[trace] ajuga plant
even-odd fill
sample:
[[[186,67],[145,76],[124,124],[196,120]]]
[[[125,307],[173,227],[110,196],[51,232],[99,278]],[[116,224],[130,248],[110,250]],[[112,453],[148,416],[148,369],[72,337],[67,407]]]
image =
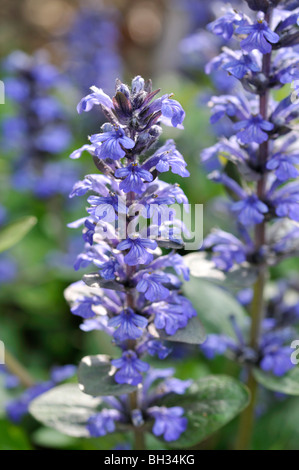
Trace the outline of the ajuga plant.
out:
[[[202,153],[203,162],[212,164],[214,171],[209,175],[210,179],[224,186],[230,197],[228,216],[235,225],[235,231],[231,233],[216,228],[204,241],[204,250],[210,253],[216,267],[228,275],[242,269],[255,275],[255,282],[251,289],[239,292],[239,300],[248,306],[250,317],[249,331],[244,332],[235,317],[231,317],[235,338],[224,335],[210,335],[202,348],[208,357],[227,352],[246,367],[248,385],[251,391],[251,403],[242,416],[238,448],[249,447],[252,430],[258,382],[273,390],[294,394],[298,393],[297,371],[291,360],[291,342],[297,336],[293,326],[299,321],[298,310],[298,298],[290,304],[286,301],[289,281],[281,280],[277,294],[269,298],[267,285],[271,274],[271,268],[287,258],[298,255],[299,187],[297,166],[299,162],[298,129],[299,106],[296,90],[296,81],[299,77],[299,20],[298,1],[247,0],[253,15],[246,16],[242,11],[229,9],[226,14],[211,24],[208,29],[225,38],[240,41],[240,49],[232,50],[227,48],[210,64],[209,69],[222,68],[240,81],[240,87],[233,96],[228,95],[213,97],[210,102],[213,124],[227,115],[233,123],[234,134],[229,138],[223,138],[215,145]]]
[[[79,173],[66,162],[57,161],[57,156],[67,149],[71,141],[71,132],[67,122],[65,109],[59,100],[57,94],[61,81],[58,70],[48,62],[45,52],[41,51],[32,56],[20,51],[16,51],[4,60],[3,67],[7,76],[5,80],[6,95],[13,105],[12,115],[5,118],[2,123],[3,137],[3,148],[17,156],[13,161],[12,184],[19,191],[29,191],[39,198],[49,198],[56,194],[68,194],[71,187],[70,182]]]
[[[198,383],[173,377],[174,369],[156,369],[153,365],[167,357],[173,342],[199,344],[205,339],[201,324],[191,303],[181,292],[182,279],[188,280],[189,273],[176,249],[182,248],[183,225],[172,210],[165,216],[167,206],[176,203],[187,203],[187,198],[178,184],[167,184],[159,179],[159,175],[169,170],[182,177],[189,177],[184,160],[173,140],[169,140],[159,149],[156,145],[164,123],[174,127],[182,127],[185,113],[180,104],[168,94],[156,98],[160,90],[152,91],[152,83],[137,75],[130,88],[117,79],[115,95],[112,99],[101,90],[92,86],[92,93],[80,101],[77,112],[89,111],[94,107],[98,108],[108,120],[101,128],[101,132],[89,137],[90,143],[72,153],[71,158],[77,159],[84,150],[90,153],[97,169],[102,173],[89,175],[75,185],[70,196],[83,196],[89,191],[87,216],[71,224],[71,228],[83,225],[84,250],[76,259],[75,270],[93,265],[96,272],[83,275],[83,279],[66,289],[66,299],[70,301],[72,314],[84,319],[80,327],[82,331],[101,330],[110,336],[117,351],[114,358],[104,355],[88,356],[82,359],[78,371],[79,385],[65,385],[46,393],[32,403],[31,411],[37,419],[68,434],[86,437],[100,437],[116,431],[134,435],[134,449],[144,449],[146,445],[145,433],[153,433],[155,437],[172,446],[194,445],[227,422],[246,406],[248,397],[246,389],[238,382],[227,377],[207,377]]]

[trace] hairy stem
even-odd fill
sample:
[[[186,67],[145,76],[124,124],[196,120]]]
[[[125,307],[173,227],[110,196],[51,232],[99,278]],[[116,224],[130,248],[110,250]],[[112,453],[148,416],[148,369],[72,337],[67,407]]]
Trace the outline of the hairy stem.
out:
[[[20,382],[24,387],[28,388],[34,385],[34,381],[33,379],[27,371],[12,355],[12,354],[5,350],[5,365],[8,371],[19,378]]]
[[[254,286],[254,293],[251,308],[250,348],[257,350],[259,346],[262,323],[264,316],[264,293],[267,276],[268,274],[266,265],[263,262],[259,267],[259,274]],[[256,404],[258,385],[253,375],[252,367],[249,367],[248,374],[247,385],[251,395],[251,399],[250,403],[241,416],[236,448],[238,450],[247,450],[250,446],[254,425],[255,404]],[[266,223],[264,222],[256,226],[255,231],[255,244],[257,253],[265,243]],[[260,114],[264,120],[268,120],[269,100],[269,91],[267,88],[260,96]],[[260,166],[264,172],[266,163],[269,156],[269,142],[267,141],[260,145],[259,152],[259,160]],[[259,200],[263,201],[265,198],[267,178],[266,172],[262,176],[257,184],[256,193]],[[268,78],[270,74],[272,53],[263,56],[263,63],[262,70],[265,77]],[[270,24],[272,11],[270,9],[266,16],[265,20]]]

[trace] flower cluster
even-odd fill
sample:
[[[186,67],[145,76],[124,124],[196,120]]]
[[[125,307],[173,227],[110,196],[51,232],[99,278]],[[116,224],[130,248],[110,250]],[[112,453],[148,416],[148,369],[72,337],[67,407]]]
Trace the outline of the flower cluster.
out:
[[[87,216],[71,224],[71,228],[83,225],[84,251],[76,258],[75,269],[85,268],[93,264],[96,273],[87,274],[70,288],[71,295],[65,294],[71,302],[71,312],[84,319],[81,327],[82,331],[103,330],[113,338],[113,342],[121,349],[121,356],[111,361],[114,370],[113,377],[118,384],[139,385],[143,380],[143,374],[149,370],[149,364],[142,359],[146,354],[164,359],[169,353],[169,349],[161,339],[170,338],[179,330],[186,327],[189,321],[196,313],[191,304],[180,292],[182,282],[181,277],[188,281],[189,273],[176,249],[182,247],[183,227],[172,210],[167,211],[167,205],[187,203],[187,198],[178,184],[168,184],[158,180],[159,174],[169,170],[183,177],[187,177],[186,163],[172,140],[168,140],[161,148],[148,155],[149,151],[157,141],[162,131],[161,123],[181,128],[185,114],[180,104],[169,95],[156,98],[159,90],[152,91],[151,83],[138,76],[133,79],[131,88],[117,80],[115,97],[111,98],[100,89],[91,86],[92,93],[81,100],[78,106],[78,112],[89,111],[96,105],[109,121],[103,124],[101,132],[90,136],[90,143],[72,153],[71,158],[79,158],[84,150],[90,153],[96,166],[102,173],[89,175],[75,185],[69,197],[80,196],[93,192],[88,198]],[[155,407],[147,413],[157,421],[153,432],[163,434],[169,440],[184,428],[185,418],[181,418],[182,410],[161,410]],[[115,411],[106,411],[90,422],[90,433],[103,433],[114,428],[113,422],[120,417]],[[167,425],[168,420],[177,423],[171,432]],[[161,248],[171,248],[171,252],[162,256]]]
[[[228,272],[239,267],[254,267],[258,274],[257,287],[260,297],[264,297],[263,286],[266,281],[266,269],[288,256],[295,256],[298,252],[299,191],[297,166],[299,162],[298,141],[296,122],[299,116],[299,103],[290,95],[280,101],[276,101],[272,90],[278,90],[293,83],[298,74],[299,52],[296,46],[299,42],[299,7],[281,2],[281,9],[275,8],[274,2],[248,1],[249,7],[256,11],[254,18],[232,10],[209,26],[210,30],[226,39],[234,38],[240,41],[240,50],[225,49],[209,65],[207,70],[212,71],[220,68],[237,79],[242,86],[236,94],[213,97],[210,102],[212,113],[211,123],[216,123],[226,116],[232,123],[233,134],[228,138],[223,137],[213,146],[203,151],[202,160],[205,166],[213,169],[209,176],[211,180],[224,186],[231,198],[227,206],[228,216],[236,222],[234,234],[216,229],[206,237],[203,247],[211,256],[218,269]],[[256,365],[279,376],[284,375],[291,367],[289,346],[293,332],[285,325],[281,326],[276,319],[261,321],[259,337],[249,345],[241,333],[237,334],[238,342],[225,336],[210,335],[202,349],[208,357],[228,351],[237,359]],[[265,317],[266,309],[261,307],[262,311],[257,313],[260,318]]]
[[[168,442],[177,440],[186,429],[187,425],[187,418],[183,417],[184,412],[183,408],[178,406],[170,407],[161,406],[161,400],[166,396],[171,394],[176,395],[183,395],[192,384],[192,380],[180,380],[173,377],[174,369],[150,369],[143,383],[143,387],[138,396],[138,409],[131,410],[127,394],[117,397],[107,396],[103,398],[103,408],[96,414],[91,416],[88,421],[87,427],[92,437],[100,437],[115,431],[118,423],[123,424],[132,424],[138,428],[145,426],[152,426],[152,431],[155,436],[163,436],[164,440]]]
[[[291,361],[291,356],[293,349],[289,346],[297,336],[296,328],[299,321],[299,301],[297,289],[294,287],[295,280],[281,282],[271,288],[274,293],[267,301],[265,309],[266,314],[262,324],[262,329],[260,342],[257,349],[252,348],[249,343],[248,335],[250,324],[246,325],[246,330],[244,333],[233,316],[231,319],[232,328],[235,334],[234,338],[223,334],[219,335],[214,334],[208,335],[206,340],[200,347],[205,356],[209,359],[213,359],[215,356],[224,354],[242,365],[249,365],[260,368],[266,372],[270,371],[275,375],[279,377],[284,375],[295,366]],[[238,298],[241,302],[246,304],[251,301],[252,292],[239,292]]]
[[[278,22],[275,31],[271,30],[262,13],[259,13],[256,23],[252,23],[247,20],[245,24],[234,29],[234,35],[247,35],[241,42],[242,51],[238,52],[227,51],[221,54],[221,66],[241,80],[246,90],[252,91],[234,96],[225,96],[211,99],[212,114],[212,122],[216,122],[226,115],[233,121],[236,134],[229,139],[223,138],[217,144],[203,152],[202,157],[203,162],[214,162],[213,168],[219,168],[210,175],[211,179],[224,185],[233,196],[234,201],[230,204],[230,212],[237,220],[237,231],[236,236],[216,229],[205,241],[205,248],[212,250],[214,259],[218,267],[229,271],[234,265],[249,261],[274,263],[274,258],[293,254],[295,249],[292,243],[297,235],[295,222],[299,221],[298,184],[295,180],[298,175],[297,165],[299,161],[299,154],[297,149],[296,120],[299,115],[299,103],[293,103],[290,96],[277,103],[271,96],[266,113],[259,107],[260,97],[269,87],[279,89],[285,84],[294,81],[290,72],[298,65],[299,54],[288,42],[288,47],[280,47],[269,67],[267,77],[262,69],[262,57],[268,57],[270,51],[281,43],[279,32],[282,36],[290,26],[285,19],[286,26],[282,29],[282,22]],[[276,230],[270,230],[263,246],[256,246],[251,236],[251,228],[265,221],[271,223],[271,227],[275,224]],[[237,166],[243,182],[232,178],[225,172],[226,165],[221,163],[229,161]],[[262,179],[264,183],[263,194],[258,196],[255,187]],[[267,148],[266,158],[261,158],[260,148]],[[275,234],[281,228],[279,241]],[[253,52],[255,56],[249,56]]]
[[[58,98],[54,95],[59,79],[58,70],[48,62],[44,54],[40,52],[33,56],[29,56],[22,52],[16,51],[5,60],[4,67],[8,76],[5,81],[5,89],[7,97],[13,102],[15,109],[15,114],[5,119],[2,124],[5,146],[7,150],[12,150],[19,155],[14,163],[13,176],[13,184],[20,191],[28,190],[42,198],[47,198],[57,193],[66,194],[70,191],[69,182],[76,178],[76,173],[70,165],[52,160],[55,156],[67,149],[71,140],[71,134],[67,124],[65,111]]]

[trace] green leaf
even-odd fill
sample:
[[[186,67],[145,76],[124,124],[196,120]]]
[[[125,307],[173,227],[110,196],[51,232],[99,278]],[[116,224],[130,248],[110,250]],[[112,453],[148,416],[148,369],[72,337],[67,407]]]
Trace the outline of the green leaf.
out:
[[[78,377],[80,390],[86,394],[94,396],[106,396],[111,395],[115,396],[130,393],[137,389],[135,388],[137,387],[126,384],[117,384],[113,376],[115,372],[115,368],[111,366],[110,359],[107,355],[97,355],[95,356],[86,356],[81,361],[78,370]]]
[[[178,240],[157,239],[156,239],[155,240],[160,248],[173,249],[177,250],[182,249],[184,248],[184,244],[182,241]]]
[[[4,377],[0,375],[0,419],[6,416],[5,405],[9,400],[11,397],[8,392],[9,391],[5,388],[4,381]]]
[[[171,446],[177,448],[186,448],[191,447],[201,442],[230,421],[240,413],[249,404],[249,393],[246,387],[235,379],[225,376],[210,376],[200,379],[197,383],[193,384],[185,394],[179,397],[173,394],[165,397],[159,405],[170,407],[175,406],[180,406],[184,408],[188,423],[187,429],[180,437],[177,441],[171,442]]]
[[[74,446],[78,443],[76,438],[68,436],[54,429],[42,427],[33,433],[32,439],[34,444],[41,447],[59,449],[65,449],[69,447]]]
[[[191,276],[213,282],[213,283],[225,288],[232,292],[237,292],[241,289],[252,286],[257,277],[257,269],[245,263],[243,266],[237,266],[228,272],[224,272],[218,269],[208,256],[207,253],[201,252],[194,252],[184,256],[184,261],[190,270]]]
[[[112,280],[107,280],[103,278],[97,273],[91,273],[83,276],[83,280],[86,285],[92,288],[100,288],[98,287],[120,291],[125,291],[125,287],[123,285],[116,281]]]
[[[45,425],[52,428],[69,436],[78,437],[90,437],[86,426],[88,420],[97,410],[101,403],[101,399],[92,397],[81,392],[77,384],[65,384],[54,388],[33,400],[29,408],[29,410],[33,417]]]
[[[299,429],[298,425],[299,419],[299,401],[297,397],[277,401],[271,394],[264,403],[267,408],[261,417],[257,420],[253,437],[253,450],[299,450]]]
[[[235,334],[230,321],[230,316],[234,316],[240,328],[245,328],[247,315],[243,308],[232,295],[220,287],[200,278],[190,278],[192,279],[184,284],[184,293],[191,301],[199,316],[207,333],[226,334],[233,337]]]
[[[292,369],[282,377],[278,377],[270,373],[265,372],[260,369],[254,369],[254,374],[256,381],[266,388],[270,390],[286,394],[295,396],[299,395],[299,367],[295,367]]]
[[[0,420],[0,451],[5,450],[33,450],[30,444],[27,436],[23,429],[19,426],[14,425],[6,420]]]
[[[174,342],[178,342],[192,344],[200,344],[204,342],[206,338],[205,332],[203,326],[198,317],[192,317],[189,321],[186,327],[178,330],[174,335],[170,336],[166,334],[164,330],[157,330],[152,323],[149,327],[149,331],[152,336],[159,339]]]
[[[0,233],[0,252],[6,251],[22,240],[25,236],[33,227],[37,222],[36,217],[30,216],[18,220],[18,221],[11,223],[3,228]]]

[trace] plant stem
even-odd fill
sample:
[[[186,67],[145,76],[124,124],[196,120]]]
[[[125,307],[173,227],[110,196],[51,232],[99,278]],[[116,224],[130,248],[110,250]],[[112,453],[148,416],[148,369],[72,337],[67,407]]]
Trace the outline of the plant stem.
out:
[[[265,285],[268,273],[264,261],[259,267],[259,274],[254,286],[254,293],[251,308],[251,316],[250,347],[255,350],[258,350],[260,339],[262,323],[264,316],[264,295]],[[254,417],[258,386],[253,374],[252,366],[249,366],[248,373],[247,386],[251,394],[251,400],[249,405],[244,411],[241,416],[236,448],[238,450],[245,450],[249,448],[251,441],[254,425]],[[257,185],[257,196],[259,200],[264,201],[266,190],[267,176],[264,172],[266,163],[269,155],[269,142],[267,141],[260,145],[259,152],[259,163],[262,170],[263,174]],[[263,222],[255,227],[255,241],[256,251],[259,252],[260,248],[265,244],[266,238],[266,223]],[[264,120],[268,119],[269,90],[267,88],[260,96],[260,114]],[[263,56],[262,72],[267,79],[270,75],[272,54],[270,53]],[[265,20],[270,24],[272,13],[271,8],[266,15]]]
[[[5,365],[6,367],[11,373],[19,378],[20,382],[24,387],[28,388],[34,385],[34,380],[22,365],[6,350],[5,351]]]
[[[144,431],[141,427],[135,427],[134,430],[134,450],[146,450],[145,436]],[[130,406],[131,410],[138,409],[139,405],[138,404],[138,391],[135,391],[129,395],[130,402]]]
[[[254,425],[254,417],[255,407],[257,392],[258,385],[254,377],[250,367],[247,383],[247,387],[249,388],[251,395],[250,402],[248,406],[241,415],[239,427],[239,432],[237,437],[236,450],[247,450],[251,441],[252,433]]]
[[[140,427],[134,427],[134,450],[145,450],[146,448],[144,430]],[[129,394],[129,400],[131,412],[139,408],[138,394],[138,390],[137,390]],[[126,301],[127,307],[131,308],[135,311],[135,296],[132,291],[128,290],[126,296]],[[128,280],[132,279],[136,271],[136,266],[127,266],[127,276]],[[136,197],[134,192],[130,192],[128,195],[127,204],[128,209],[135,200],[135,196]],[[135,350],[136,346],[136,340],[128,340],[128,349]],[[127,237],[128,235],[129,217],[127,216],[126,223]]]

